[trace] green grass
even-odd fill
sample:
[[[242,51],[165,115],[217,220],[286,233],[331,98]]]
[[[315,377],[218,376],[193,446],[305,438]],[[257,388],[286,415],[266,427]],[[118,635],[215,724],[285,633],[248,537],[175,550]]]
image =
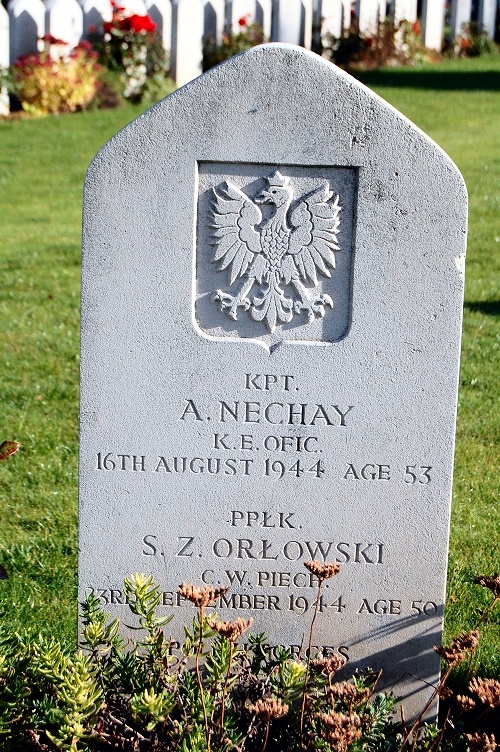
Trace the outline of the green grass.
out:
[[[16,439],[24,445],[18,454],[0,465],[0,559],[10,578],[0,582],[0,616],[8,628],[32,624],[42,631],[75,640],[77,543],[77,430],[79,286],[81,196],[85,169],[95,152],[111,135],[139,113],[136,108],[0,123],[0,349],[0,438]],[[498,259],[500,229],[495,223],[499,191],[499,56],[406,69],[365,73],[361,78],[435,139],[452,157],[464,174],[470,197],[470,224],[461,376],[446,623],[448,637],[474,624],[480,608],[488,601],[487,593],[470,583],[474,574],[495,572],[499,565],[496,456],[499,406],[495,401],[499,390]],[[499,613],[484,633],[478,669],[500,677],[500,658],[494,647],[500,640]]]

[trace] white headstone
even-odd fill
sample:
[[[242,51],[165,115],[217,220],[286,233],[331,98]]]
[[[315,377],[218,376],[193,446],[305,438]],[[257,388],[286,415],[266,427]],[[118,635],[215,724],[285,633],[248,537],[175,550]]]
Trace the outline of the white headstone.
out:
[[[146,0],[146,8],[147,12],[157,26],[157,31],[161,38],[165,50],[171,51],[172,25],[172,6],[170,0]]]
[[[352,13],[353,9],[352,5],[351,0],[342,0],[343,12],[343,29],[346,30],[350,28],[352,19]]]
[[[66,42],[70,48],[76,47],[83,34],[83,12],[77,0],[48,0],[46,5],[45,20],[45,27],[46,33],[51,35]]]
[[[378,0],[356,0],[355,10],[358,20],[360,33],[371,35],[377,30],[378,22],[385,19],[385,2]]]
[[[85,35],[90,31],[102,32],[103,28],[103,23],[111,20],[112,16],[111,6],[108,0],[84,0],[80,3],[83,13],[83,30]]]
[[[321,0],[318,10],[321,20],[321,31],[322,35],[327,34],[331,34],[333,37],[338,38],[342,35],[342,31],[343,9],[341,0]]]
[[[498,1],[496,0],[479,0],[479,22],[482,29],[487,32],[489,38],[493,39],[495,38],[496,20]]]
[[[83,243],[80,495],[80,595],[91,587],[113,616],[124,616],[122,579],[135,570],[153,574],[162,587],[165,612],[176,614],[167,630],[179,641],[194,611],[175,595],[180,581],[233,584],[216,608],[222,619],[253,615],[255,632],[266,631],[271,642],[298,650],[308,629],[316,595],[315,580],[304,569],[303,560],[339,561],[343,571],[327,585],[316,624],[314,644],[319,651],[339,650],[349,657],[348,670],[370,666],[384,671],[382,684],[404,699],[408,718],[422,710],[437,678],[445,585],[460,341],[467,207],[465,184],[454,164],[428,137],[375,94],[319,56],[289,45],[262,45],[227,62],[168,97],[121,131],[100,151],[88,171],[85,190]]]
[[[134,14],[139,15],[146,15],[147,12],[145,0],[120,0],[119,6],[120,4],[125,10],[126,15],[130,15]]]
[[[452,0],[451,7],[450,32],[450,39],[452,40],[457,36],[461,35],[463,25],[470,23],[471,16],[472,0]]]
[[[5,8],[0,4],[0,71],[8,68],[10,63],[9,50],[9,17]],[[0,87],[0,115],[5,115],[9,113],[9,99],[7,89]]]
[[[262,28],[267,39],[270,39],[271,35],[272,5],[272,0],[227,0],[226,5],[226,25],[236,33],[240,30],[238,22],[242,18],[248,18],[250,23],[257,22]]]
[[[272,0],[273,9],[272,14],[272,42],[282,42],[300,45],[301,25],[301,17],[302,9],[301,0]]]
[[[417,0],[395,0],[394,7],[394,16],[396,23],[405,20],[414,23],[417,19]]]
[[[202,70],[202,47],[204,16],[203,0],[173,0],[172,7],[172,38],[171,61],[171,76],[180,87],[200,74]]]
[[[13,64],[20,56],[38,51],[38,39],[44,35],[45,31],[45,7],[42,0],[11,0],[8,9],[10,28],[10,60]]]
[[[204,6],[203,10],[204,14],[203,37],[214,39],[219,44],[220,44],[224,30],[225,20],[225,5],[224,0],[204,0]]]
[[[442,47],[443,39],[445,8],[445,0],[423,0],[422,11],[422,36],[425,47],[440,51]]]
[[[311,50],[313,26],[313,0],[302,0],[303,9],[302,14],[303,32],[303,41],[302,46]]]

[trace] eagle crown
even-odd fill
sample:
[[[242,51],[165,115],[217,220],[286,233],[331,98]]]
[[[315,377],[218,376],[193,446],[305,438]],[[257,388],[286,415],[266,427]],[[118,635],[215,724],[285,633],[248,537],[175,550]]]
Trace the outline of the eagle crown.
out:
[[[290,202],[292,193],[288,186],[289,182],[289,177],[283,177],[280,172],[277,170],[265,179],[268,184],[268,188],[262,190],[254,199],[256,204],[274,204],[277,209]]]

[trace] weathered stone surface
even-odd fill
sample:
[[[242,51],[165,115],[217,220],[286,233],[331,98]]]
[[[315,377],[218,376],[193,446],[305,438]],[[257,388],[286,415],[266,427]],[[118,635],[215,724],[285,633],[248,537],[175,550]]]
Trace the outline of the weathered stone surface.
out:
[[[422,708],[440,669],[433,647],[441,638],[453,456],[466,225],[466,193],[462,178],[449,158],[416,127],[354,79],[314,54],[288,45],[267,45],[247,52],[186,85],[121,131],[96,155],[86,179],[83,247],[80,502],[80,595],[92,587],[112,614],[123,615],[122,579],[134,569],[154,574],[164,591],[165,610],[176,615],[169,628],[177,640],[194,612],[174,594],[181,580],[232,585],[218,612],[226,618],[253,614],[257,631],[267,631],[273,644],[299,646],[308,630],[316,591],[303,560],[338,560],[343,571],[327,585],[313,645],[349,655],[348,668],[383,667],[385,685],[404,698],[408,716]]]

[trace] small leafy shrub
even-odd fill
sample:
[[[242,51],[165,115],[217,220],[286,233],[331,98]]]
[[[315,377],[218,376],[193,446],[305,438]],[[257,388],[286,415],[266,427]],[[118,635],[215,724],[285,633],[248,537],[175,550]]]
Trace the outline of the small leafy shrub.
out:
[[[56,114],[84,109],[92,102],[98,88],[100,67],[97,63],[97,55],[88,42],[83,41],[71,52],[54,58],[50,51],[55,42],[61,42],[45,36],[45,48],[42,52],[29,54],[18,59],[10,70],[8,89],[17,97],[26,112],[36,115]]]
[[[487,54],[493,54],[498,53],[498,47],[493,40],[489,38],[487,32],[481,28],[477,22],[472,22],[468,24],[464,23],[461,28],[461,34],[455,38],[453,48],[454,54],[460,57],[475,57]]]
[[[360,32],[358,26],[355,22],[338,38],[328,34],[324,35],[323,51],[326,56],[339,66],[372,69],[393,64],[406,65],[421,62],[425,56],[425,51],[420,38],[420,28],[418,22],[413,23],[403,20],[397,23],[390,17],[378,24],[377,29],[374,34],[365,34]]]
[[[203,46],[203,71],[206,71],[228,59],[266,41],[262,27],[257,23],[248,23],[247,17],[241,17],[238,22],[239,27],[239,31],[236,33],[229,31],[223,35],[221,44],[217,44],[216,40],[211,37],[205,38]]]
[[[156,31],[156,25],[149,15],[142,16],[136,14],[128,15],[123,7],[112,1],[112,20],[104,24],[104,31],[102,35],[94,31],[89,34],[89,39],[99,54],[100,62],[110,70],[119,73],[122,86],[122,95],[129,101],[151,104],[172,92],[176,85],[168,78],[169,64],[160,38]]]
[[[378,675],[373,672],[338,681],[336,674],[345,664],[345,658],[338,654],[313,656],[308,649],[306,659],[295,658],[287,648],[269,648],[265,635],[247,636],[245,645],[237,644],[253,623],[251,619],[220,620],[211,608],[228,589],[182,583],[177,592],[196,607],[196,614],[178,653],[163,629],[172,618],[157,615],[162,592],[151,576],[136,574],[125,580],[124,590],[129,608],[138,622],[132,628],[142,630],[142,637],[127,644],[119,635],[119,620],[110,620],[93,594],[82,603],[82,650],[74,653],[54,640],[18,634],[0,636],[0,733],[4,752],[96,751],[115,750],[170,752],[334,752],[452,752],[495,752],[495,736],[478,730],[467,734],[467,717],[477,704],[487,710],[500,707],[500,681],[475,677],[469,683],[469,693],[455,697],[456,718],[447,717],[443,728],[423,723],[422,716],[411,728],[394,720],[395,697],[376,692]],[[445,682],[453,667],[470,657],[478,642],[478,631],[474,630],[455,639],[450,646],[436,648],[447,666],[425,710],[438,696],[445,696]],[[318,600],[324,580],[339,573],[338,563],[305,562],[305,566],[319,578]],[[495,593],[488,614],[500,598],[500,576],[476,578]],[[309,632],[309,649],[312,643],[314,622],[318,611],[317,604]]]

